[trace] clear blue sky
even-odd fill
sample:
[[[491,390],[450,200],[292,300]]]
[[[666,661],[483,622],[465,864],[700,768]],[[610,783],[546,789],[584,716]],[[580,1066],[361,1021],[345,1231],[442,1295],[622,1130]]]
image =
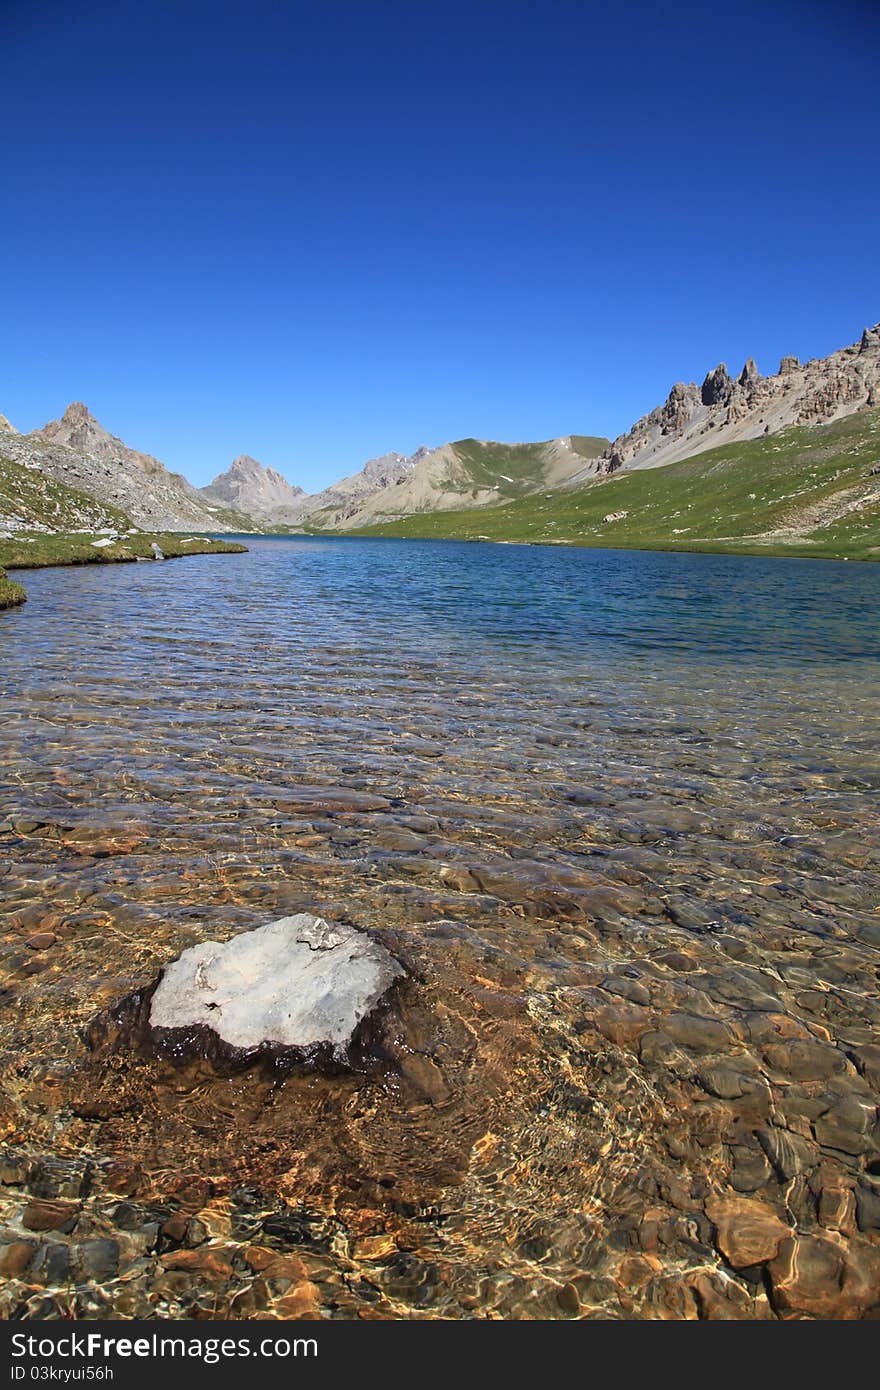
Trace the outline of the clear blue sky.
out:
[[[875,5],[848,0],[742,0],[738,5],[553,0],[270,3],[266,0],[64,0],[0,0],[2,143],[0,410],[28,430],[82,398],[111,430],[202,484],[244,451],[313,489],[382,452],[471,435],[521,441],[571,432],[615,434],[665,397],[674,379],[699,379],[721,358],[737,370],[748,354],[771,372],[783,353],[823,356],[880,318],[880,26]]]

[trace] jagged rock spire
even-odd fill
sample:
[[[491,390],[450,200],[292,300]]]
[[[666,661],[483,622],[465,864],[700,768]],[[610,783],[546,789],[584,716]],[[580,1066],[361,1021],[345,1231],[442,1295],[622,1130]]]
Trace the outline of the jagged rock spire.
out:
[[[704,405],[711,406],[727,403],[731,397],[733,386],[726,364],[722,363],[708,373],[701,387],[701,400]]]

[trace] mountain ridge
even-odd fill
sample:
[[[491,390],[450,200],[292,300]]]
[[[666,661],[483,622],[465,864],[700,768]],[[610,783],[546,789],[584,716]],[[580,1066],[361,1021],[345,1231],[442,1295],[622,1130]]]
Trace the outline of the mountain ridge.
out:
[[[207,503],[182,475],[170,472],[157,458],[133,449],[106,430],[82,402],[72,402],[60,418],[26,434],[0,426],[0,455],[125,514],[135,525],[150,529],[173,530],[195,528],[227,533],[247,526],[248,519]]]
[[[72,402],[60,418],[24,435],[0,415],[0,454],[131,518],[136,525],[167,530],[197,528],[219,532],[260,530],[351,531],[427,513],[482,510],[548,493],[575,490],[623,473],[657,469],[726,446],[773,435],[792,427],[831,423],[880,404],[880,326],[865,329],[858,342],[802,364],[796,356],[783,356],[776,374],[763,377],[751,357],[734,377],[723,363],[708,371],[701,384],[676,382],[665,400],[612,441],[599,436],[569,435],[534,443],[505,443],[468,438],[419,449],[409,456],[392,451],[368,460],[361,468],[312,495],[247,454],[240,454],[205,487],[195,488],[183,475],[169,471],[157,458],[132,448],[106,430],[82,402]]]
[[[707,372],[702,384],[675,382],[665,402],[635,422],[633,426],[611,442],[600,461],[598,473],[614,473],[619,467],[646,468],[677,462],[722,445],[776,433],[790,426],[827,423],[880,403],[880,324],[864,329],[860,341],[803,364],[793,355],[783,356],[776,374],[762,376],[753,358],[748,359],[737,377],[731,377],[724,362]]]

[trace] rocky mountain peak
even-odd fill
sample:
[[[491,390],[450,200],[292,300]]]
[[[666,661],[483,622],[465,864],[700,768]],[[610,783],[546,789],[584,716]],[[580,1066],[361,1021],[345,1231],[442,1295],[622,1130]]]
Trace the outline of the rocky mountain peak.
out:
[[[700,399],[698,390],[693,383],[676,382],[673,386],[663,407],[658,411],[658,422],[664,434],[678,433],[685,427]]]
[[[97,421],[88,408],[83,402],[77,401],[69,403],[61,418],[63,422],[69,425],[79,425],[87,423],[98,425]]]
[[[259,476],[264,472],[271,472],[272,470],[265,469],[261,463],[249,455],[245,454],[234,458],[227,472],[242,477]]]
[[[236,457],[226,471],[215,477],[211,484],[201,490],[202,494],[212,502],[219,502],[264,522],[282,525],[297,524],[303,514],[302,500],[305,496],[304,489],[293,485],[280,473],[263,465],[251,456],[244,454]]]
[[[781,358],[778,375],[781,376],[787,376],[800,369],[801,365],[799,358],[793,355],[786,355]]]
[[[872,328],[864,328],[859,345],[859,355],[880,349],[880,322]]]
[[[4,415],[0,414],[0,432],[15,434],[19,433],[9,420]]]
[[[738,379],[738,385],[743,386],[753,385],[761,380],[761,375],[753,358],[748,358]]]
[[[409,460],[404,456],[396,452],[392,451],[384,455],[368,460],[364,465],[362,471],[364,478],[379,486],[386,485],[391,479],[399,476],[411,467]]]
[[[733,386],[726,364],[722,363],[708,373],[701,387],[701,400],[704,405],[711,406],[728,403],[732,394]]]
[[[83,402],[76,401],[69,404],[59,420],[50,421],[43,428],[33,432],[37,438],[71,447],[86,453],[98,452],[102,457],[127,448],[104,428]]]

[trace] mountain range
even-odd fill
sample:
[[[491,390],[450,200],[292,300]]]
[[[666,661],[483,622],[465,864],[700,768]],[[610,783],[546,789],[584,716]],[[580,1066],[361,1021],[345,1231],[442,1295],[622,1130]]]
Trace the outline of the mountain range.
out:
[[[792,355],[783,358],[776,373],[764,377],[750,358],[736,376],[720,363],[699,383],[675,383],[665,401],[612,441],[600,436],[567,435],[543,442],[508,444],[467,438],[406,455],[392,452],[370,460],[358,471],[313,495],[247,455],[240,455],[206,487],[197,488],[150,455],[132,448],[107,431],[81,402],[70,404],[60,419],[23,435],[0,415],[0,529],[52,528],[53,518],[67,526],[80,513],[84,530],[100,520],[123,517],[138,527],[233,532],[288,530],[363,530],[436,514],[475,512],[497,514],[508,505],[529,512],[532,500],[589,488],[625,474],[664,468],[727,447],[775,436],[794,427],[823,426],[880,405],[880,327],[866,329],[857,343],[803,364]],[[37,479],[43,480],[53,505],[36,505]]]
[[[107,431],[80,401],[70,404],[61,418],[27,434],[20,434],[4,416],[0,421],[0,456],[123,515],[139,527],[169,531],[194,528],[222,532],[252,529],[249,517],[211,503],[180,474],[173,473],[152,456],[131,448]],[[25,511],[22,515],[0,515],[0,526],[25,526],[30,519]]]

